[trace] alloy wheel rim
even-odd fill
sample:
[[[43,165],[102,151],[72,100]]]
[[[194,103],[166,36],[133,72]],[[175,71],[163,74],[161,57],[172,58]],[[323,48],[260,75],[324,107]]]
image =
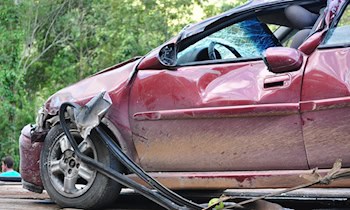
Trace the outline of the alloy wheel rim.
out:
[[[80,160],[75,154],[73,149],[66,136],[63,133],[54,144],[49,152],[48,161],[47,166],[49,174],[49,178],[54,188],[63,196],[72,198],[81,196],[83,194],[90,188],[94,181],[96,177],[96,170],[91,168]],[[97,154],[96,149],[90,138],[82,139],[76,132],[72,132],[74,137],[77,142],[79,150],[85,155],[86,155],[93,159],[97,160]]]

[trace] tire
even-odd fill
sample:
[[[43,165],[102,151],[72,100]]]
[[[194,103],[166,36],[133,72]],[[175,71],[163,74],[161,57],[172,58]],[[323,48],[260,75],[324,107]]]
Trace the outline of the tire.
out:
[[[98,209],[106,206],[112,203],[120,193],[121,188],[120,184],[99,173],[82,162],[75,156],[71,146],[63,131],[61,125],[56,125],[50,130],[45,139],[44,146],[41,152],[40,165],[41,176],[44,187],[53,201],[62,207],[71,207],[85,209]],[[89,138],[83,140],[76,129],[70,125],[70,130],[82,152],[92,158],[116,170],[121,171],[123,166],[116,160],[104,145],[100,143],[95,143]]]

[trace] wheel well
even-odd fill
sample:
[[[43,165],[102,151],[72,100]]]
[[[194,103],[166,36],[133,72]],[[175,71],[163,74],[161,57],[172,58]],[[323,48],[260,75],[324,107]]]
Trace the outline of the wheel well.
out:
[[[105,132],[106,132],[108,136],[112,138],[114,142],[116,142],[120,148],[122,148],[119,141],[118,140],[118,139],[109,127],[103,123],[100,124],[100,125]],[[121,170],[125,173],[129,173],[130,172],[123,164],[123,170]]]
[[[135,157],[134,153],[136,153],[133,149],[128,147],[126,143],[125,143],[122,136],[119,131],[108,119],[104,118],[103,118],[100,124],[100,125],[105,132],[114,140],[123,151],[124,152],[130,157]],[[50,129],[57,124],[60,123],[58,115],[54,115],[49,117],[45,120],[45,126],[47,129],[48,130]],[[125,169],[124,172],[130,172]],[[71,120],[67,119],[65,120],[69,121]],[[136,160],[137,162],[137,157]]]

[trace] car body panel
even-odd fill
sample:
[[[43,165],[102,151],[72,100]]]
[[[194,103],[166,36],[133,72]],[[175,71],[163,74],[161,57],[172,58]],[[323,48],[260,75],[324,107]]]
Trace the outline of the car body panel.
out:
[[[350,122],[348,118],[350,97],[350,83],[348,79],[350,71],[350,51],[349,47],[339,46],[328,48],[322,46],[323,44],[308,58],[308,63],[306,67],[304,75],[300,108],[302,113],[304,139],[308,160],[310,167],[330,168],[335,160],[341,157],[343,161],[343,166],[350,167],[350,156],[348,151],[349,143],[348,137],[349,133],[348,126]],[[346,2],[341,0],[329,1],[330,10],[325,16],[326,28],[318,33],[325,37],[327,32],[331,25],[333,19],[340,15],[339,12],[341,8]],[[319,39],[317,46],[322,42]],[[325,151],[321,153],[318,151]]]
[[[262,60],[233,63],[180,67],[173,71],[161,70],[148,70],[138,71],[130,95],[130,115],[134,142],[142,166],[145,170],[154,171],[191,171],[255,170],[292,169],[308,169],[301,129],[301,123],[298,110],[299,110],[300,91],[302,78],[302,70],[282,75],[270,73]],[[281,86],[265,88],[265,82],[274,81],[273,78],[285,80]],[[180,149],[175,149],[170,145],[173,145]]]
[[[350,166],[350,154],[348,150],[350,143],[349,139],[350,131],[348,127],[350,123],[349,114],[350,116],[350,83],[349,79],[350,73],[350,48],[335,48],[333,49],[318,49],[314,54],[310,56],[305,72],[302,95],[302,116],[304,124],[303,129],[306,148],[310,166],[315,167],[328,168],[332,165],[336,158],[342,157],[345,166]],[[326,151],[320,154],[319,151]]]
[[[208,190],[218,190],[231,189],[234,191],[241,188],[248,189],[290,188],[310,183],[310,179],[306,179],[313,173],[313,170],[279,170],[275,171],[246,171],[214,172],[178,172],[148,173],[167,187],[178,190],[189,190],[193,189]],[[350,179],[337,179],[327,185],[318,184],[313,186],[315,188],[333,188],[341,188],[345,186],[350,186]],[[128,175],[128,177],[141,184],[147,185],[140,178],[133,174]],[[327,174],[330,170],[318,170],[318,173],[323,176]],[[343,169],[339,172],[344,172],[348,169]],[[339,194],[337,196],[342,197]],[[330,193],[328,192],[328,197]]]
[[[40,174],[40,168],[39,164],[40,154],[43,146],[43,142],[37,142],[33,143],[31,139],[31,126],[27,125],[22,129],[20,137],[20,143],[19,147],[21,156],[20,162],[22,182],[27,184],[22,185],[33,191],[41,193],[43,189],[43,186]]]
[[[96,95],[103,91],[107,91],[112,96],[119,93],[121,89],[125,89],[130,78],[134,72],[135,66],[138,62],[134,61],[115,68],[108,69],[78,82],[68,87],[62,89],[56,93],[51,96],[45,103],[44,109],[50,114],[54,115],[58,112],[59,108],[62,103],[67,101],[74,102],[79,102],[83,103],[87,101]]]
[[[93,97],[103,91],[107,91],[109,94],[114,105],[110,108],[105,121],[112,131],[119,131],[123,139],[119,139],[119,143],[126,153],[136,161],[137,161],[137,156],[132,142],[128,114],[128,103],[129,83],[135,71],[136,67],[140,60],[135,60],[133,59],[128,62],[124,62],[121,66],[117,64],[118,68],[110,68],[75,84],[59,91],[49,98],[44,106],[47,112],[51,115],[57,114],[59,108],[62,103],[67,101],[81,104],[85,104]],[[114,133],[115,136],[119,135],[118,133]]]
[[[128,98],[131,80],[136,71],[137,66],[142,59],[126,63],[126,64],[112,71],[111,70],[94,76],[80,82],[71,87],[72,89],[67,88],[60,91],[48,100],[47,104],[52,102],[57,97],[63,96],[67,93],[74,92],[77,94],[72,96],[75,102],[84,104],[85,103],[94,96],[103,91],[107,91],[109,94],[114,105],[109,110],[105,117],[104,123],[113,133],[118,138],[118,142],[126,154],[127,154],[135,160],[133,161],[138,161],[137,154],[132,139],[128,113],[128,105],[129,101]],[[76,90],[84,90],[83,93]],[[51,104],[50,107],[54,107]]]

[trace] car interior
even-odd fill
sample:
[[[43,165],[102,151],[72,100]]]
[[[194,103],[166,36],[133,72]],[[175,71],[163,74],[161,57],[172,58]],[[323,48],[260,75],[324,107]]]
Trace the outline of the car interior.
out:
[[[323,8],[327,5],[323,4],[302,5],[290,5],[286,7],[282,7],[275,9],[269,9],[262,10],[240,20],[238,19],[233,25],[244,24],[242,23],[256,19],[259,23],[247,26],[244,32],[236,32],[237,28],[243,28],[239,26],[230,29],[230,34],[223,36],[219,40],[215,34],[226,29],[222,27],[220,30],[210,34],[202,39],[188,42],[187,46],[181,46],[177,56],[177,65],[187,65],[204,61],[209,62],[215,60],[230,60],[234,59],[239,60],[243,59],[260,58],[263,52],[269,47],[280,46],[289,47],[297,49],[310,35],[314,33],[318,25],[322,24],[323,16]],[[245,38],[251,40],[236,42],[231,40],[227,36],[236,36],[237,33],[241,40]],[[253,47],[243,50],[251,43],[260,50],[254,50]],[[268,40],[268,44],[262,42],[259,40]],[[250,28],[255,28],[256,32],[255,32]],[[226,27],[232,27],[232,25]]]
[[[297,49],[311,34],[315,32],[316,27],[320,24],[323,18],[323,6],[312,7],[307,9],[302,6],[298,5],[291,5],[287,7],[281,12],[280,11],[270,16],[266,15],[260,16],[259,19],[263,22],[267,24],[275,24],[281,26],[273,33],[280,41],[285,46]]]

